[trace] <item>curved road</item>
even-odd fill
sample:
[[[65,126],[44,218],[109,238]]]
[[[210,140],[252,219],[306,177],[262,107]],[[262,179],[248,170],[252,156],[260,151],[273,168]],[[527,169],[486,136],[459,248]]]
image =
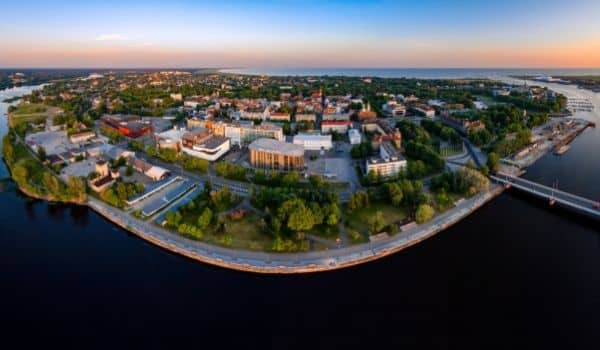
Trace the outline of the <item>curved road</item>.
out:
[[[165,229],[129,215],[94,198],[89,198],[88,206],[111,221],[142,238],[165,249],[202,262],[227,268],[245,271],[263,273],[301,273],[331,270],[347,267],[380,258],[401,250],[432,236],[464,218],[502,192],[502,186],[495,186],[491,189],[462,202],[452,209],[436,217],[429,222],[406,231],[400,232],[388,238],[373,242],[324,251],[300,253],[279,253],[257,252],[230,249],[197,241],[192,241]]]

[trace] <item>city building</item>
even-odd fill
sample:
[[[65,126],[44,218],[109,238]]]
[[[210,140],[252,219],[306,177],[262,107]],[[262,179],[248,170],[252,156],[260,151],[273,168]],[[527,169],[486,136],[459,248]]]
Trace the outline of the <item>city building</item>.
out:
[[[180,101],[184,98],[183,97],[181,93],[171,93],[170,96],[170,98],[176,101]]]
[[[392,100],[382,105],[382,109],[384,114],[389,117],[402,117],[406,115],[406,107],[402,104],[394,100]]]
[[[151,124],[142,122],[140,117],[135,115],[105,115],[101,118],[104,126],[105,126],[127,137],[134,138],[149,134],[153,132],[153,128]]]
[[[130,163],[135,170],[143,174],[148,177],[154,181],[159,181],[165,179],[170,176],[170,172],[166,169],[158,166],[153,165],[141,159],[130,157]]]
[[[367,132],[375,133],[372,138],[371,141],[373,149],[378,149],[381,143],[387,141],[393,142],[397,149],[401,148],[402,137],[401,133],[398,128],[393,127],[385,120],[379,119],[375,121],[377,122],[365,123],[363,125],[363,130]]]
[[[332,132],[345,133],[346,133],[348,129],[352,127],[352,122],[348,121],[323,121],[321,124],[321,132],[324,134]]]
[[[482,121],[478,120],[472,121],[467,119],[463,119],[454,117],[448,113],[446,111],[440,115],[440,121],[444,124],[453,128],[465,134],[467,134],[469,130],[474,130],[479,131],[485,129],[485,125]]]
[[[266,138],[259,138],[251,143],[249,146],[250,154],[250,161],[252,165],[257,168],[276,170],[283,171],[300,170],[304,168],[304,149],[302,146]]]
[[[103,191],[114,184],[116,177],[114,179],[111,175],[111,172],[109,172],[108,162],[104,160],[98,160],[95,165],[95,172],[99,175],[94,179],[89,182],[89,186],[94,192],[99,193]]]
[[[355,145],[360,144],[362,141],[361,133],[356,129],[349,129],[348,131],[348,135],[350,143],[350,144]]]
[[[331,134],[325,135],[316,134],[308,133],[300,133],[294,136],[293,140],[293,144],[302,146],[306,150],[318,151],[323,150],[328,150],[333,147],[332,138]]]
[[[368,174],[374,172],[381,176],[392,176],[397,174],[406,169],[407,161],[390,142],[386,141],[386,142],[381,143],[379,157],[371,157],[366,160],[365,169],[365,173]]]
[[[435,115],[435,109],[428,105],[424,104],[419,104],[414,107],[415,110],[426,117],[431,118],[433,118]]]
[[[289,122],[291,118],[289,113],[271,112],[273,113],[270,113],[268,119],[272,121],[287,122],[285,121]]]
[[[175,149],[178,153],[181,149],[181,140],[186,131],[185,129],[175,127],[171,129],[155,135],[156,143],[158,149]]]
[[[210,161],[216,161],[222,156],[230,150],[230,141],[227,137],[214,135],[207,129],[200,128],[184,133],[182,136],[181,141],[182,151],[187,154],[192,156]]]
[[[374,120],[378,117],[377,116],[376,112],[372,111],[371,112],[371,107],[369,102],[368,101],[366,107],[361,108],[363,109],[358,113],[358,119],[361,121]]]
[[[271,138],[280,141],[284,140],[283,128],[272,123],[264,122],[259,125],[255,125],[251,122],[237,122],[230,124],[226,124],[224,129],[225,133],[224,136],[230,138],[233,145],[241,145],[249,143],[260,138]]]
[[[71,143],[81,143],[89,140],[95,137],[96,136],[95,132],[91,131],[84,131],[82,132],[76,133],[69,136],[69,139]]]
[[[304,113],[300,114],[296,114],[295,117],[296,122],[316,122],[316,116],[315,114],[311,114]]]
[[[324,121],[349,121],[350,119],[350,114],[346,113],[324,113],[322,117],[323,122]]]

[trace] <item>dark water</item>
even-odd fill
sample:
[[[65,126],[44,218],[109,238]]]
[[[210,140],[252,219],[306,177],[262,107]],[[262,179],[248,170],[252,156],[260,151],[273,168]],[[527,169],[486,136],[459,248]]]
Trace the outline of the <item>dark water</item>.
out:
[[[2,344],[44,347],[110,348],[171,347],[183,342],[194,348],[223,348],[228,344],[240,348],[286,348],[295,345],[311,348],[337,349],[349,345],[369,349],[401,344],[443,349],[532,348],[552,349],[597,348],[600,341],[600,229],[598,222],[557,208],[549,208],[546,203],[510,191],[450,229],[425,242],[387,258],[346,270],[303,276],[262,276],[215,268],[165,252],[117,228],[86,208],[55,205],[26,199],[18,194],[9,182],[0,185],[0,278],[0,299]],[[600,197],[599,129],[587,131],[563,158],[548,155],[528,171],[527,177],[550,184],[559,177],[560,187],[595,198]]]

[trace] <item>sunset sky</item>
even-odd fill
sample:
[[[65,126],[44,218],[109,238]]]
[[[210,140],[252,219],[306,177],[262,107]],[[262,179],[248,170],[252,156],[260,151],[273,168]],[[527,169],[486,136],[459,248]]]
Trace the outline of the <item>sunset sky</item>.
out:
[[[8,1],[0,5],[3,14],[0,23],[0,67],[310,67],[531,67],[550,68],[573,67],[600,67],[600,1],[575,0],[567,1],[546,0],[502,1],[460,1],[460,5],[449,1],[312,1],[115,1],[100,1]]]

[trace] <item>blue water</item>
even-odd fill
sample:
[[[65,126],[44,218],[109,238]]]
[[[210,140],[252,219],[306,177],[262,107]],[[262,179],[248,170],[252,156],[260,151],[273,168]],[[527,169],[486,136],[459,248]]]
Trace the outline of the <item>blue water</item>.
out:
[[[494,78],[518,75],[542,75],[546,76],[567,75],[600,75],[600,68],[592,69],[546,69],[526,68],[522,69],[494,68],[485,69],[461,68],[274,68],[249,68],[229,69],[221,70],[225,72],[259,75],[286,76],[344,76],[367,77],[398,78],[446,79],[467,78]]]

